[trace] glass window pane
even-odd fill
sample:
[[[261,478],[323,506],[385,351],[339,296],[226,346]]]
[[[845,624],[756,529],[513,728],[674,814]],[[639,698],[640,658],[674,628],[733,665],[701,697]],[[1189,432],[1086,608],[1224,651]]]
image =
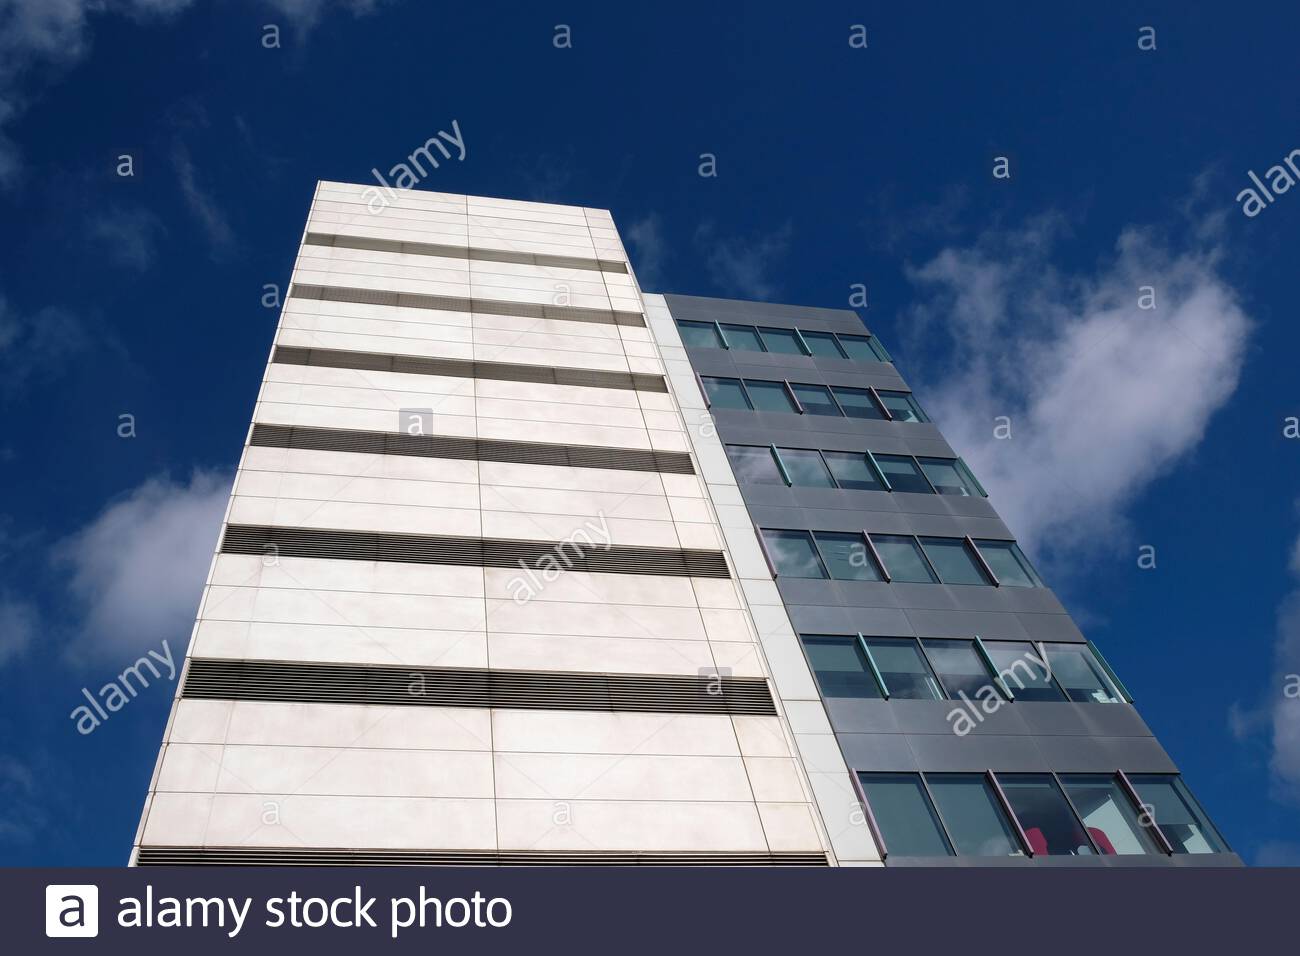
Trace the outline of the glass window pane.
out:
[[[814,355],[819,357],[844,358],[845,354],[836,341],[835,336],[830,333],[802,331],[802,336]]]
[[[876,460],[894,492],[904,492],[930,494],[934,493],[928,481],[921,473],[913,459],[908,456],[884,455],[875,455]]]
[[[930,458],[917,458],[926,476],[939,494],[959,496],[976,496],[977,492],[967,481],[961,470],[956,467],[956,460]]]
[[[1038,648],[1027,642],[988,641],[984,645],[1001,679],[1017,700],[1030,701],[1062,701],[1067,698],[1051,678],[1050,670],[1044,667]]]
[[[871,539],[894,583],[935,583],[936,579],[930,569],[916,540],[912,536],[896,535],[872,535]]]
[[[895,774],[863,773],[859,777],[874,819],[880,831],[889,855],[900,856],[950,856],[953,852],[922,786],[918,775],[906,773]]]
[[[991,585],[991,582],[963,540],[955,538],[921,537],[921,543],[942,583],[956,585]]]
[[[981,692],[986,699],[989,692],[984,688],[990,688],[1000,696],[985,663],[977,651],[973,641],[952,639],[924,639],[922,643],[935,671],[950,695],[955,699],[960,691],[974,701]]]
[[[1093,855],[1094,851],[1082,827],[1057,786],[1050,776],[1043,774],[998,774],[998,780],[1014,813],[1026,835],[1031,850],[1037,855]]]
[[[676,324],[684,344],[688,348],[722,348],[723,344],[713,323],[705,322],[679,320]]]
[[[1072,701],[1078,702],[1121,703],[1121,697],[1090,649],[1086,644],[1051,643],[1042,645],[1049,667],[1057,681]]]
[[[750,409],[751,407],[739,379],[706,377],[700,377],[711,407],[730,409]]]
[[[841,417],[841,412],[831,397],[830,390],[821,385],[793,384],[791,386],[806,414]]]
[[[737,480],[741,484],[785,484],[769,448],[760,446],[727,445],[726,450]]]
[[[867,638],[866,642],[891,698],[910,699],[943,700],[944,696],[914,640],[890,638]]]
[[[865,655],[857,638],[825,635],[802,635],[801,639],[823,695],[827,697],[880,699],[882,695],[876,682],[870,671]]]
[[[929,774],[926,779],[940,814],[958,854],[969,856],[1023,856],[1024,852],[989,781],[983,774]]]
[[[762,534],[778,574],[796,578],[826,578],[827,574],[815,550],[810,533],[803,531],[784,531],[763,529]]]
[[[867,362],[877,362],[881,360],[879,356],[870,344],[868,335],[850,335],[840,333],[838,337],[844,350],[851,360]]]
[[[762,411],[787,412],[795,412],[796,408],[783,383],[757,380],[745,380],[745,386],[755,409]]]
[[[813,532],[816,543],[832,578],[842,580],[880,581],[881,577],[860,533],[826,532]]]
[[[868,390],[841,386],[836,386],[833,390],[836,398],[848,417],[866,419],[884,420],[884,416],[872,398]]]
[[[884,405],[889,408],[894,420],[906,422],[928,422],[929,420],[924,414],[910,393],[904,392],[877,390]]]
[[[834,482],[818,450],[781,448],[779,453],[793,484],[797,486],[834,487]]]
[[[1170,775],[1130,775],[1129,779],[1144,804],[1144,810],[1155,822],[1176,853],[1202,854],[1206,853],[1227,852],[1227,846],[1178,777]]]
[[[840,488],[856,490],[885,490],[863,452],[824,451],[822,455]]]
[[[723,324],[722,328],[724,336],[728,345],[731,349],[746,351],[765,351],[757,331],[753,326],[729,324]]]
[[[794,331],[789,329],[781,329],[761,327],[760,330],[764,344],[769,352],[801,355],[805,354],[799,343]]]
[[[1063,775],[1061,781],[1099,851],[1104,855],[1137,855],[1158,853],[1159,848],[1152,834],[1141,824],[1138,813],[1114,776],[1106,775]]]
[[[1015,542],[1002,540],[980,539],[975,542],[981,554],[1003,586],[1041,587],[1042,583]]]

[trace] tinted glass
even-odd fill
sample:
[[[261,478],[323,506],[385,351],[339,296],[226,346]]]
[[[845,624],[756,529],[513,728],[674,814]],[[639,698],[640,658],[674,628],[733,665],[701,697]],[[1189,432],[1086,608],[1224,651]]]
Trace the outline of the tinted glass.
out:
[[[801,638],[823,695],[827,697],[852,698],[881,698],[879,687],[870,672],[866,658],[856,637],[848,637],[817,635],[805,635]]]
[[[877,668],[880,672],[890,696],[899,699],[915,699],[938,700],[944,699],[942,691],[921,654],[915,641],[908,639],[867,638],[866,642]]]
[[[871,346],[867,336],[840,334],[839,339],[844,350],[849,358],[857,361],[872,362],[881,361],[880,357]]]
[[[794,486],[834,487],[834,483],[830,474],[818,451],[806,449],[782,449],[778,451]]]
[[[981,539],[976,544],[985,560],[996,575],[1001,585],[1027,587],[1041,586],[1041,582],[1016,544],[1012,541]]]
[[[1087,645],[1052,643],[1043,645],[1049,666],[1054,676],[1071,700],[1081,702],[1116,703],[1121,701],[1120,695]]]
[[[957,585],[990,585],[990,581],[963,540],[954,538],[921,537],[921,542],[930,561],[943,583]]]
[[[1041,774],[998,774],[998,780],[1034,854],[1039,855],[1090,855],[1094,852],[1086,834],[1057,786],[1049,776]]]
[[[834,335],[828,333],[803,331],[802,334],[805,341],[814,355],[821,357],[842,358],[846,356],[837,343]]]
[[[857,490],[884,490],[874,471],[868,461],[865,453],[853,452],[825,451],[823,457],[841,488]]]
[[[763,530],[762,534],[778,574],[796,578],[825,578],[827,575],[815,550],[810,534],[800,531],[785,531]]]
[[[754,327],[745,325],[723,324],[722,329],[728,346],[733,349],[748,351],[764,351],[763,346],[757,331]]]
[[[880,581],[881,577],[860,533],[814,532],[814,537],[826,566],[832,578],[844,580]]]
[[[836,386],[833,391],[847,417],[883,420],[884,416],[866,389],[853,388],[841,386]]]
[[[764,344],[769,352],[803,355],[804,353],[793,330],[768,328],[761,328],[760,330]]]
[[[701,377],[702,382],[711,407],[733,409],[747,409],[752,408],[738,379],[731,379],[707,377]]]
[[[677,325],[684,344],[687,348],[722,348],[723,344],[713,323],[688,321],[678,321]]]
[[[737,480],[741,484],[785,484],[769,448],[761,446],[747,446],[727,445],[726,451]]]
[[[969,856],[1022,856],[1024,852],[988,780],[981,774],[929,774],[927,781],[935,803],[958,854]]]
[[[889,408],[895,421],[910,422],[927,422],[928,420],[910,393],[878,390],[881,399],[885,406]]]
[[[935,583],[936,579],[931,571],[915,539],[909,536],[893,535],[872,535],[871,539],[894,583]]]
[[[1166,775],[1130,775],[1130,781],[1144,804],[1144,812],[1153,819],[1176,853],[1202,854],[1228,851],[1226,845],[1177,777]]]
[[[950,856],[953,852],[916,774],[860,774],[859,778],[889,855],[900,856]]]
[[[1043,667],[1038,647],[1025,642],[1010,642],[990,641],[984,645],[999,675],[1016,700],[1033,701],[1061,701],[1067,698],[1052,679],[1048,670]]]
[[[802,406],[806,414],[826,416],[841,416],[841,412],[832,399],[829,390],[824,385],[792,384],[792,388]]]
[[[917,458],[926,476],[939,494],[962,496],[974,496],[978,493],[967,481],[961,470],[957,467],[956,460],[929,458]]]
[[[1116,779],[1110,775],[1063,775],[1061,781],[1099,852],[1105,855],[1139,855],[1159,852],[1153,835],[1141,824],[1136,810]]]
[[[961,691],[974,701],[983,688],[991,688],[997,693],[991,675],[976,649],[973,640],[947,640],[927,639],[922,642],[935,671],[950,695],[955,698]],[[987,698],[989,692],[985,690],[983,696]]]
[[[755,409],[763,411],[788,412],[795,412],[796,408],[783,383],[777,382],[746,380],[745,385]]]
[[[915,462],[909,456],[875,455],[876,460],[894,492],[903,492],[932,494],[933,490],[927,480],[921,473]]]

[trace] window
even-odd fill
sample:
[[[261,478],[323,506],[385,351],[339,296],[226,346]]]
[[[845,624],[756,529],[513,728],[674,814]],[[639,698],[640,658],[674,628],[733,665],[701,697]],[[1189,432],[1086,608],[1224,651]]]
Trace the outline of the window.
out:
[[[885,691],[890,698],[904,699],[943,700],[944,694],[914,640],[891,638],[865,638],[865,642],[883,682]]]
[[[782,448],[777,450],[783,465],[793,485],[815,487],[835,487],[835,483],[819,452],[815,450]]]
[[[754,408],[761,411],[786,412],[793,412],[797,410],[784,384],[780,382],[745,380],[745,387]]]
[[[844,637],[824,635],[803,635],[801,639],[823,696],[831,698],[881,699],[880,689],[871,673],[868,661],[857,637]]]
[[[906,392],[878,390],[881,401],[889,410],[894,420],[902,422],[928,422],[929,420],[912,397],[910,393]]]
[[[907,456],[889,455],[874,455],[876,462],[894,492],[933,494],[933,489],[912,458]]]
[[[739,484],[777,484],[784,485],[785,481],[769,448],[761,446],[727,445],[726,451]]]
[[[872,535],[871,539],[894,583],[935,583],[936,579],[917,542],[913,537],[901,535]]]
[[[710,322],[689,321],[677,320],[677,325],[684,345],[688,348],[723,348],[724,344],[718,332],[717,326]]]
[[[1061,782],[1099,852],[1104,855],[1137,855],[1158,853],[1160,849],[1150,832],[1141,824],[1132,802],[1124,792],[1115,777],[1108,775],[1075,775],[1062,775]]]
[[[1052,777],[1047,774],[998,774],[998,780],[1010,806],[1026,836],[1031,851],[1036,855],[1090,855],[1095,852],[1090,840]]]
[[[843,358],[848,357],[838,344],[834,335],[826,332],[818,332],[802,331],[802,337],[814,356],[832,358]]]
[[[727,344],[731,349],[764,352],[764,347],[756,329],[752,326],[729,324],[723,324],[721,328]]]
[[[863,535],[859,533],[825,532],[814,532],[814,537],[819,551],[831,577],[840,580],[881,581],[880,574],[868,552]]]
[[[884,488],[870,464],[865,453],[857,452],[825,451],[823,457],[840,488],[854,490],[868,490],[883,491]]]
[[[1024,851],[987,777],[982,774],[927,774],[926,781],[949,836],[959,856],[1024,856]]]
[[[1056,680],[1071,700],[1078,702],[1121,703],[1122,697],[1089,647],[1085,644],[1050,643],[1042,645],[1050,668]]]
[[[1041,587],[1042,583],[1014,541],[982,539],[975,542],[982,556],[994,573],[1002,586],[1033,587]]]
[[[813,415],[828,416],[841,416],[841,411],[832,398],[830,391],[827,387],[821,385],[793,384],[792,388],[805,413]]]
[[[873,338],[863,335],[852,335],[840,333],[838,337],[841,344],[850,359],[867,362],[881,362],[890,360],[888,355],[877,344]]]
[[[763,328],[759,329],[764,344],[768,352],[801,355],[805,354],[799,342],[796,332],[791,329]]]
[[[1144,810],[1153,817],[1159,829],[1176,853],[1196,854],[1228,852],[1227,846],[1177,775],[1131,775],[1129,779],[1144,805]]]
[[[935,458],[917,458],[919,464],[937,493],[946,495],[963,496],[977,496],[978,493],[972,483],[968,481],[963,469],[959,468],[959,461]]]
[[[730,409],[748,409],[752,408],[739,379],[708,377],[700,377],[711,407]]]
[[[938,677],[954,700],[960,691],[973,700],[983,688],[992,686],[996,689],[992,676],[972,640],[926,639],[921,642]]]
[[[984,646],[1003,684],[1015,700],[1026,701],[1062,701],[1067,699],[1048,671],[1044,670],[1038,649],[1027,642],[988,642]]]
[[[769,530],[764,529],[761,533],[778,574],[786,577],[823,579],[828,576],[813,544],[812,538],[809,532]]]
[[[992,585],[991,581],[980,566],[964,540],[956,538],[922,537],[920,540],[931,563],[943,583],[955,585]]]
[[[853,418],[883,420],[885,417],[873,399],[870,392],[866,389],[835,386],[833,390],[836,398],[843,409],[846,416]]]
[[[951,856],[953,852],[917,773],[860,773],[859,779],[887,854],[901,856]]]

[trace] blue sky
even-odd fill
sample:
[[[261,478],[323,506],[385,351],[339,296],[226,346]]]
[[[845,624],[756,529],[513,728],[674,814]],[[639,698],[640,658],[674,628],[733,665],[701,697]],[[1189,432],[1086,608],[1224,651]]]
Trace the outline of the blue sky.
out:
[[[366,181],[457,120],[467,155],[432,172],[424,188],[611,208],[646,289],[847,307],[852,284],[865,283],[870,304],[862,312],[1089,636],[1105,650],[1149,722],[1235,848],[1252,862],[1300,863],[1300,703],[1285,697],[1286,674],[1300,671],[1300,440],[1283,437],[1287,417],[1300,415],[1293,260],[1300,224],[1300,188],[1280,195],[1249,219],[1235,197],[1300,144],[1300,93],[1292,78],[1300,11],[1180,2],[1109,12],[904,5],[745,4],[743,16],[692,5],[374,3],[0,0],[0,410],[0,860],[18,864],[117,864],[126,860],[173,689],[157,682],[86,736],[68,715],[92,691],[165,639],[179,661],[278,314],[261,303],[266,283],[285,285],[316,179]],[[697,175],[701,152],[716,155],[717,177]],[[1011,420],[1012,440],[991,438],[996,415]],[[557,23],[572,28],[572,49],[552,44]],[[852,24],[865,25],[867,49],[849,47]],[[1140,27],[1154,27],[1156,50],[1138,49]],[[121,153],[133,156],[134,177],[114,174]],[[1154,547],[1156,568],[1138,568],[1141,546]],[[1156,309],[1137,306],[1142,285],[1154,288]],[[1010,159],[1010,179],[992,176],[997,156]],[[264,47],[267,23],[280,29],[280,48]],[[135,438],[118,437],[123,415],[134,416]]]

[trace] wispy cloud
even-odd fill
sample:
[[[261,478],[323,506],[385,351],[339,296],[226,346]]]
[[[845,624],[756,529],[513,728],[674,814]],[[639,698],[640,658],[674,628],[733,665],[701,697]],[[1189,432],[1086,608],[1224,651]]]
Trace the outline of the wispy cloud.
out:
[[[793,231],[792,224],[788,222],[773,232],[752,237],[726,237],[718,235],[712,222],[704,222],[696,230],[695,243],[702,255],[711,278],[723,294],[756,300],[769,300],[780,290],[780,282],[771,274],[788,252]]]
[[[21,315],[0,295],[0,398],[11,399],[34,383],[64,374],[69,359],[89,348],[94,338],[85,323],[73,313],[57,307],[45,307],[30,315]]]
[[[35,637],[39,619],[39,613],[34,605],[8,592],[0,593],[0,668],[10,660],[22,655]]]
[[[634,266],[639,282],[647,289],[659,288],[664,278],[663,270],[669,250],[664,237],[661,217],[656,212],[632,223],[622,233],[632,247],[635,258]]]
[[[159,241],[166,232],[160,219],[149,210],[138,207],[113,205],[91,216],[87,224],[87,234],[107,255],[114,263],[138,272],[144,272],[152,266],[155,260]]]
[[[214,254],[221,254],[227,251],[234,245],[235,235],[224,213],[210,193],[199,184],[197,171],[188,148],[178,141],[173,147],[172,160],[186,204],[199,222],[213,247]]]
[[[341,9],[357,17],[373,13],[380,7],[382,0],[265,0],[266,5],[292,23],[301,35],[305,35],[317,26],[322,16],[332,8]]]

